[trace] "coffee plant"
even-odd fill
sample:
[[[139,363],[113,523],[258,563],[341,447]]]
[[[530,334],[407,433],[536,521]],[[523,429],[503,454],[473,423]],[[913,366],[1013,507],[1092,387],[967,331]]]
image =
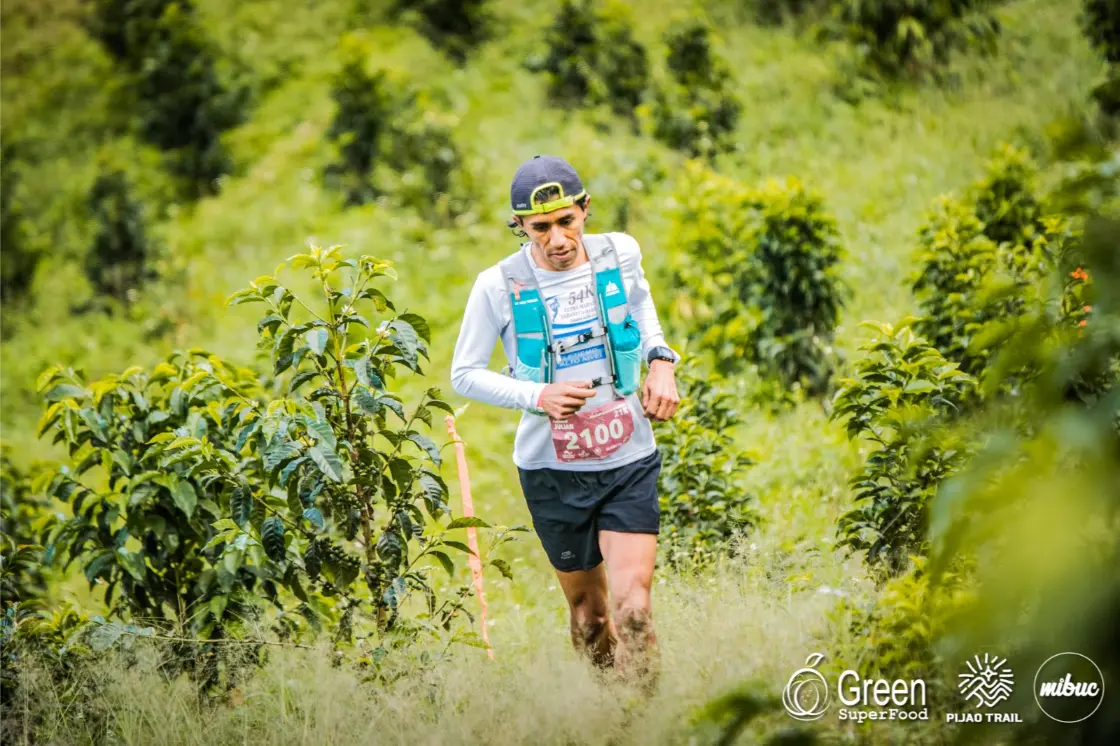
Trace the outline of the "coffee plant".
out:
[[[713,50],[711,28],[704,20],[695,18],[672,26],[665,36],[667,50],[666,63],[671,79],[656,91],[653,111],[655,136],[671,147],[695,156],[708,155],[733,149],[737,144],[734,137],[743,106],[730,90],[732,81],[730,70],[725,61]]]
[[[970,188],[970,201],[974,206],[976,217],[983,225],[982,234],[997,244],[1008,243],[1015,245],[1029,246],[1038,232],[1043,211],[1038,196],[1038,169],[1028,152],[1005,143],[987,163],[985,176]]]
[[[668,563],[677,569],[703,567],[727,553],[734,534],[754,526],[756,517],[751,507],[752,498],[743,487],[742,479],[746,469],[754,463],[750,456],[736,448],[731,432],[739,421],[738,398],[725,383],[700,372],[693,363],[685,363],[677,373],[682,403],[674,419],[656,426],[656,435],[663,462],[658,484],[662,526],[660,544]]]
[[[693,163],[675,194],[676,207],[673,216],[673,244],[682,248],[672,259],[672,285],[688,289],[674,298],[673,316],[683,333],[713,355],[718,371],[725,375],[741,370],[744,364],[752,363],[784,385],[815,394],[827,391],[834,363],[830,344],[846,290],[836,274],[842,254],[834,219],[825,212],[820,197],[792,178],[783,183],[774,181],[752,190]]]
[[[425,93],[412,87],[406,80],[385,70],[370,71],[368,62],[374,52],[369,40],[360,34],[346,34],[340,42],[341,67],[334,80],[331,94],[338,107],[327,134],[338,149],[338,160],[329,166],[326,173],[328,183],[345,193],[347,205],[363,204],[389,192],[400,202],[415,208],[428,218],[452,218],[467,209],[470,188],[459,150],[451,136],[458,119],[439,112],[437,106]]]
[[[133,196],[129,182],[123,171],[113,169],[101,173],[91,189],[88,199],[89,208],[95,227],[93,242],[85,258],[85,272],[98,293],[110,295],[124,302],[144,282],[154,276],[152,265],[157,246],[148,234],[143,207]]]
[[[1106,80],[1095,87],[1092,92],[1093,97],[1106,115],[1115,116],[1120,113],[1120,7],[1112,0],[1084,0],[1082,23],[1084,30],[1092,45],[1109,65]]]
[[[230,170],[229,156],[220,140],[221,133],[241,121],[244,106],[239,96],[229,91],[218,75],[216,54],[213,45],[205,35],[190,3],[164,0],[95,0],[90,30],[127,75],[138,102],[138,122],[141,135],[147,142],[169,153],[171,170],[186,180],[189,197],[216,192],[218,178]]]
[[[397,0],[393,8],[395,13],[411,16],[416,27],[432,44],[446,52],[448,56],[460,64],[464,62],[470,50],[485,40],[489,34],[490,21],[486,0]]]
[[[47,592],[46,571],[47,558],[43,555],[43,544],[53,518],[48,501],[32,488],[33,476],[22,471],[10,460],[7,446],[0,447],[0,521],[3,525],[2,542],[3,556],[0,562],[0,607],[4,612],[17,603],[23,608],[35,609],[41,607]]]
[[[30,238],[30,225],[25,216],[24,208],[19,189],[19,172],[17,164],[18,147],[12,145],[9,137],[5,137],[0,147],[0,244],[3,248],[3,260],[0,264],[0,298],[5,302],[23,296],[29,288],[40,259],[40,252],[35,249]]]
[[[833,11],[841,32],[856,48],[860,63],[866,72],[887,77],[919,77],[935,72],[947,64],[953,51],[974,48],[987,52],[994,51],[1000,30],[999,23],[990,11],[991,0],[839,0]]]
[[[968,457],[968,445],[944,427],[947,419],[975,392],[976,382],[903,324],[896,328],[888,324],[867,323],[878,333],[860,349],[867,354],[855,363],[855,378],[845,379],[834,400],[832,419],[844,422],[850,440],[866,442],[872,449],[861,471],[850,482],[856,505],[838,520],[839,546],[866,553],[867,564],[887,575],[897,575],[905,569],[909,554],[925,554],[929,503],[943,480],[958,470]]]
[[[546,75],[548,102],[560,107],[608,105],[615,114],[632,118],[649,84],[649,65],[645,48],[634,38],[632,12],[626,4],[611,0],[600,6],[597,0],[563,0],[545,37],[546,54],[528,59],[529,69]]]

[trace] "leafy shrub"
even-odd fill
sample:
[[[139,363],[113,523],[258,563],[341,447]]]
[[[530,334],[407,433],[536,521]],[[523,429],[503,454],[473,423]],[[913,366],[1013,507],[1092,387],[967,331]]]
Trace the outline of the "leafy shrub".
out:
[[[52,519],[49,503],[32,489],[32,476],[23,472],[10,459],[6,445],[0,451],[0,523],[4,524],[0,543],[3,547],[3,559],[0,565],[0,607],[6,612],[15,603],[24,608],[34,609],[41,606],[47,590],[43,544]]]
[[[10,143],[10,138],[5,137],[0,149],[0,245],[3,249],[0,259],[0,294],[5,302],[23,295],[30,285],[41,255],[31,244],[28,234],[28,225],[19,191],[19,173],[16,167],[17,148]]]
[[[845,379],[835,398],[832,419],[844,421],[851,440],[866,439],[875,445],[861,471],[851,481],[856,506],[839,518],[840,546],[867,553],[867,563],[893,576],[904,570],[908,555],[925,553],[929,503],[943,480],[959,469],[968,455],[967,446],[942,427],[947,416],[975,391],[975,381],[918,336],[908,325],[868,324],[878,334],[860,349],[868,353],[855,363],[855,379]]]
[[[671,147],[687,152],[694,157],[732,149],[736,144],[734,137],[743,106],[730,91],[731,75],[728,67],[712,48],[711,28],[704,20],[694,18],[682,23],[673,25],[665,36],[667,51],[666,63],[672,79],[656,91],[653,111],[655,136]]]
[[[747,454],[736,450],[731,430],[738,423],[737,396],[728,390],[726,383],[697,371],[694,365],[686,362],[677,373],[682,403],[674,420],[657,425],[657,441],[663,460],[658,485],[662,531],[660,544],[671,566],[695,568],[704,566],[726,551],[734,533],[754,525],[755,516],[750,506],[751,497],[743,488],[741,478],[753,461]]]
[[[1038,169],[1027,151],[1004,143],[987,163],[985,176],[972,187],[970,196],[975,208],[976,217],[982,223],[984,235],[997,244],[1005,243],[1029,245],[1038,231],[1042,214],[1042,207],[1036,195],[1038,191],[1037,179]]]
[[[714,174],[698,164],[691,164],[674,197],[672,244],[681,248],[672,259],[672,285],[686,290],[675,297],[671,314],[686,336],[713,354],[718,369],[723,375],[742,370],[743,364],[756,363],[765,375],[815,394],[828,389],[833,364],[830,344],[845,292],[836,272],[841,255],[835,221],[824,211],[820,197],[792,178],[783,183],[771,181],[759,189],[749,189],[731,179]]]
[[[891,77],[901,76],[918,77],[945,65],[954,50],[975,47],[985,51],[993,50],[1000,31],[999,23],[990,12],[991,0],[841,0],[836,7],[836,14],[847,39],[856,46],[863,66],[870,72]]]
[[[402,12],[416,14],[415,25],[434,45],[442,49],[458,63],[464,62],[469,51],[487,38],[489,31],[489,19],[486,0],[397,0],[394,9],[398,14]]]
[[[369,202],[385,191],[392,191],[403,204],[415,207],[428,217],[452,217],[467,210],[469,189],[460,154],[451,134],[458,121],[452,116],[441,114],[424,93],[411,87],[406,80],[385,70],[370,71],[368,64],[373,52],[368,39],[358,33],[343,36],[340,45],[341,68],[334,80],[332,96],[338,106],[327,135],[338,146],[339,160],[327,168],[328,181],[345,192],[348,206]],[[386,168],[380,177],[391,189],[378,182],[378,164]]]
[[[468,551],[445,531],[485,522],[460,519],[440,528],[433,522],[447,514],[447,488],[439,474],[410,452],[410,448],[439,469],[440,449],[417,427],[431,424],[433,410],[451,411],[432,388],[410,414],[385,384],[403,368],[418,373],[427,353],[428,325],[414,313],[399,313],[374,282],[394,273],[387,263],[369,257],[342,261],[336,247],[291,257],[289,267],[310,270],[324,293],[317,311],[271,277],[262,277],[231,298],[231,304],[261,303],[268,307],[258,326],[276,376],[290,374],[285,383],[261,384],[257,376],[200,350],[178,355],[148,372],[138,368],[87,385],[76,372],[54,368],[42,375],[39,386],[50,403],[40,428],[68,446],[71,462],[53,477],[49,493],[71,504],[74,516],[55,532],[54,545],[72,559],[81,559],[87,579],[107,583],[106,600],[120,592],[114,611],[124,617],[164,619],[204,638],[243,636],[250,623],[265,620],[263,601],[274,606],[273,626],[282,636],[297,632],[301,616],[315,628],[329,622],[338,640],[350,640],[353,628],[368,618],[383,652],[425,631],[444,632],[462,617],[469,584],[440,600],[431,581],[432,560],[453,573],[448,550]],[[371,323],[360,311],[386,317],[368,337],[358,331]],[[81,477],[94,468],[103,474],[97,489]],[[508,566],[496,559],[487,563],[508,574]],[[508,539],[502,531],[493,546]]]
[[[85,258],[85,271],[97,291],[125,301],[139,285],[154,275],[151,264],[156,247],[147,233],[143,208],[132,196],[126,175],[121,170],[111,170],[100,174],[89,193],[89,209],[96,226],[92,245]]]
[[[645,48],[634,38],[632,14],[627,4],[610,0],[601,9],[595,0],[563,0],[553,23],[546,32],[545,45],[547,52],[543,57],[530,58],[527,64],[532,71],[545,73],[548,83],[548,99],[551,104],[562,107],[607,105],[618,115],[632,117],[649,83],[649,65]]]
[[[216,180],[230,169],[229,156],[220,141],[220,133],[240,122],[243,103],[228,91],[218,76],[216,54],[212,45],[205,35],[190,3],[161,0],[95,0],[91,32],[128,74],[139,103],[138,116],[141,135],[149,143],[171,154],[172,171],[187,180],[190,196],[216,192]]]
[[[833,0],[755,0],[754,4],[755,16],[763,24],[774,25],[815,14],[828,9]]]
[[[1105,81],[1097,85],[1092,92],[1093,97],[1106,115],[1115,116],[1120,113],[1120,9],[1113,0],[1085,0],[1082,21],[1085,32],[1093,46],[1110,65]]]

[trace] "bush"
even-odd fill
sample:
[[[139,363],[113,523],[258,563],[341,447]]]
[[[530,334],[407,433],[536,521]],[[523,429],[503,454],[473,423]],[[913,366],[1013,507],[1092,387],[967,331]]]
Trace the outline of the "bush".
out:
[[[240,122],[243,102],[226,90],[216,71],[216,54],[211,43],[205,36],[190,4],[163,0],[96,0],[91,31],[129,76],[139,102],[139,125],[141,134],[148,143],[170,153],[172,171],[187,181],[191,197],[217,192],[217,179],[230,169],[229,156],[220,141],[220,133]]]
[[[736,395],[729,391],[726,382],[698,372],[693,364],[687,363],[677,372],[682,404],[675,418],[656,427],[658,446],[662,456],[662,467],[658,484],[662,529],[660,545],[669,564],[676,568],[701,568],[726,553],[735,533],[753,526],[756,518],[750,506],[752,498],[743,488],[741,480],[747,468],[754,463],[750,456],[736,449],[731,431],[739,421]]]
[[[1082,21],[1085,32],[1093,46],[1110,65],[1105,81],[1097,85],[1091,93],[1106,117],[1120,115],[1120,7],[1112,0],[1085,0]]]
[[[415,14],[415,24],[420,32],[434,45],[445,51],[455,62],[463,64],[470,50],[484,41],[489,35],[489,19],[486,0],[397,0],[393,11]]]
[[[457,118],[437,112],[435,103],[425,93],[410,86],[407,81],[384,70],[370,71],[368,63],[373,51],[367,39],[360,34],[348,34],[342,38],[340,45],[341,68],[334,80],[332,96],[338,106],[327,135],[338,146],[339,160],[327,168],[328,182],[345,192],[347,204],[352,206],[372,201],[385,191],[390,192],[403,204],[414,207],[428,217],[451,218],[468,210],[470,189],[460,153],[452,137]],[[378,175],[378,165],[383,165],[385,169]]]
[[[796,386],[816,395],[828,389],[833,363],[830,343],[846,290],[837,276],[837,265],[842,256],[835,221],[825,213],[820,198],[793,178],[783,183],[772,181],[755,191],[692,163],[675,194],[671,244],[680,248],[671,261],[672,285],[686,290],[675,297],[671,315],[684,334],[714,356],[717,369],[724,375],[743,370],[744,364],[756,363],[763,373],[790,387]]]
[[[908,325],[868,324],[878,334],[860,349],[868,354],[855,363],[855,379],[845,379],[835,398],[831,419],[844,421],[850,440],[866,439],[875,445],[861,471],[850,482],[856,506],[844,514],[838,522],[839,546],[866,552],[867,564],[893,576],[904,570],[909,554],[925,554],[929,503],[944,479],[958,470],[968,455],[967,445],[942,428],[947,417],[974,393],[976,382],[912,332]]]
[[[393,273],[387,263],[368,257],[343,261],[335,249],[317,249],[289,259],[294,269],[310,269],[324,292],[318,313],[271,277],[262,277],[231,298],[231,304],[263,303],[267,311],[258,325],[262,347],[270,352],[273,376],[291,375],[285,382],[262,385],[257,376],[200,350],[174,356],[150,372],[135,368],[87,385],[77,372],[53,368],[39,379],[49,405],[40,428],[68,447],[70,463],[54,475],[48,493],[71,504],[73,515],[54,533],[53,546],[82,563],[90,583],[102,581],[117,616],[166,621],[203,639],[244,636],[250,628],[269,622],[282,637],[299,632],[301,617],[315,629],[328,623],[338,640],[349,641],[356,625],[385,652],[423,633],[463,632],[457,625],[469,584],[440,599],[431,578],[433,559],[450,574],[454,569],[447,550],[467,551],[445,532],[483,521],[461,519],[440,527],[434,522],[447,514],[447,488],[437,470],[441,460],[438,447],[417,429],[437,410],[452,411],[431,388],[410,414],[386,384],[402,368],[421,374],[420,361],[427,356],[428,325],[417,314],[399,313],[374,282]],[[371,323],[360,311],[386,317],[368,336],[358,331]],[[91,469],[101,473],[101,479],[82,479]],[[212,665],[205,672],[210,682],[218,679]],[[508,574],[500,559],[487,563]],[[298,321],[292,304],[307,315]],[[507,540],[503,531],[491,546]]]
[[[7,446],[0,447],[0,521],[4,528],[0,538],[3,548],[3,561],[0,565],[0,608],[5,612],[16,603],[25,609],[36,609],[42,607],[47,590],[45,571],[46,560],[42,546],[53,517],[48,502],[31,488],[32,476],[23,472],[10,460]]]
[[[919,77],[946,65],[954,50],[975,47],[987,52],[993,50],[1000,30],[998,22],[990,12],[991,0],[840,0],[835,10],[843,33],[852,44],[856,45],[862,66],[871,73],[892,77]]]
[[[151,263],[157,248],[148,235],[142,206],[132,198],[130,185],[123,171],[113,169],[101,173],[92,188],[88,199],[89,209],[96,227],[92,244],[85,258],[85,272],[97,291],[123,301],[127,300],[142,283],[154,276]]]
[[[527,62],[529,69],[545,73],[548,83],[547,95],[550,103],[559,107],[608,105],[615,114],[632,118],[649,83],[649,66],[645,48],[634,38],[632,14],[628,6],[620,2],[609,1],[600,9],[594,0],[563,0],[553,23],[546,32],[545,43],[548,53],[541,58],[532,58]]]
[[[687,152],[693,156],[707,155],[732,149],[737,145],[734,136],[743,106],[730,91],[731,75],[726,63],[712,49],[711,29],[704,20],[691,19],[686,22],[672,26],[664,38],[667,48],[666,63],[671,75],[671,81],[657,90],[653,110],[655,136],[671,147]]]
[[[1067,223],[1044,218],[1042,206],[1037,197],[1037,169],[1027,152],[1005,145],[988,164],[985,177],[972,186],[964,202],[941,198],[919,232],[919,249],[915,258],[919,268],[912,277],[912,287],[924,315],[915,328],[947,358],[960,363],[962,370],[979,378],[999,341],[1001,325],[1022,313],[1025,297],[1034,291],[1049,256],[1068,240]]]
[[[32,245],[28,233],[28,226],[19,192],[19,173],[16,166],[17,148],[10,143],[10,138],[5,137],[0,152],[0,244],[3,248],[0,258],[0,294],[5,302],[24,296],[30,286],[41,255]]]
[[[768,25],[774,25],[816,14],[827,10],[833,0],[754,0],[755,15],[759,22]]]

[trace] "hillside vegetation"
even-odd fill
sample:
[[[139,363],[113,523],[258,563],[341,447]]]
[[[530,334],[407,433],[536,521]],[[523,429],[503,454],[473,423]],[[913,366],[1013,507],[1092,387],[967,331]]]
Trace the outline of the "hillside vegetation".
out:
[[[82,617],[138,626],[59,664],[58,646],[45,643],[17,663],[18,693],[5,702],[5,739],[16,743],[714,743],[737,714],[761,712],[742,742],[820,737],[825,743],[948,742],[958,736],[935,721],[915,725],[838,723],[834,717],[789,736],[787,714],[774,706],[789,675],[822,651],[834,667],[938,678],[934,652],[952,615],[990,578],[973,561],[929,560],[951,591],[937,614],[924,602],[937,594],[920,569],[942,539],[954,547],[981,540],[955,532],[963,504],[977,515],[997,514],[992,502],[949,502],[928,513],[942,480],[982,447],[969,433],[1006,425],[1011,437],[1042,438],[1018,428],[997,391],[1002,379],[1013,402],[1042,353],[1019,366],[996,355],[973,362],[963,352],[991,319],[1030,317],[1031,303],[1050,290],[1071,308],[1082,289],[1051,286],[1074,229],[1044,220],[1053,210],[1014,215],[1030,235],[990,236],[992,175],[1010,160],[1040,202],[1064,183],[1052,143],[1056,122],[1106,104],[1100,83],[1117,77],[1083,31],[1081,2],[1012,0],[991,11],[998,32],[972,25],[977,37],[950,54],[857,37],[829,3],[595,3],[596,75],[584,80],[568,58],[549,59],[558,12],[577,13],[587,3],[195,0],[152,43],[196,61],[191,78],[153,81],[143,65],[98,39],[92,7],[113,2],[4,0],[2,34],[5,235],[1,415],[6,475],[5,522],[79,513],[64,476],[19,481],[98,448],[87,490],[110,484],[139,522],[164,509],[190,517],[172,543],[161,528],[160,556],[201,557],[244,536],[226,595],[201,593],[201,616],[152,591],[156,551],[106,532],[108,566],[89,554],[44,568],[34,594],[57,644]],[[465,402],[450,394],[449,364],[462,310],[475,276],[518,245],[507,228],[509,178],[522,160],[536,153],[562,154],[577,167],[593,197],[588,231],[626,230],[638,242],[671,343],[693,358],[686,423],[658,429],[679,495],[692,498],[689,455],[699,438],[706,472],[734,506],[678,508],[680,545],[659,564],[653,605],[663,655],[661,688],[651,699],[597,678],[569,649],[565,602],[534,534],[483,530],[493,663],[479,646],[477,613],[465,561],[429,575],[433,594],[450,602],[446,628],[405,627],[408,642],[392,643],[385,616],[402,619],[425,605],[378,539],[379,580],[358,579],[352,596],[333,594],[355,580],[340,567],[306,572],[309,545],[354,547],[358,508],[314,503],[335,463],[321,454],[357,433],[289,387],[301,360],[276,363],[279,316],[269,325],[263,300],[273,275],[300,300],[292,319],[333,314],[346,269],[321,282],[325,260],[312,248],[341,245],[335,257],[392,262],[365,266],[408,329],[393,327],[392,348],[377,352],[377,329],[336,328],[287,341],[316,355],[364,341],[362,356],[408,409],[433,400],[424,431],[439,449],[447,440],[439,404],[457,409],[478,514],[495,527],[529,522],[511,457],[517,414]],[[167,410],[181,429],[149,450],[147,438],[98,441],[98,420],[63,412],[86,407],[82,386],[138,366],[146,405]],[[391,468],[400,500],[413,500],[417,533],[461,512],[450,447],[441,466],[422,443]],[[966,247],[1019,290],[1020,305],[992,305],[962,290],[964,309],[935,307],[945,280],[932,260]],[[294,481],[323,479],[309,499],[276,475],[282,459],[262,433],[238,438],[252,400],[286,402],[261,418],[269,437],[294,423],[310,451]],[[1115,500],[1089,467],[1062,483],[1058,455],[1036,461],[1040,483],[1085,490],[1070,514],[1115,527]],[[156,367],[174,353],[196,348],[224,362],[231,391],[198,391],[198,414],[158,388],[159,375],[188,389],[218,368],[201,355],[169,373]],[[876,409],[873,379],[895,353],[920,362],[905,371],[913,410]],[[897,521],[870,506],[868,479],[914,497]],[[148,422],[121,380],[113,404],[90,403],[109,422]],[[206,92],[173,123],[146,86]],[[1116,467],[1097,431],[1078,419],[1083,457]],[[719,258],[771,239],[778,247],[759,268]],[[182,472],[157,493],[137,486],[138,452],[153,471]],[[356,363],[330,380],[344,391],[380,394]],[[379,435],[408,427],[391,418],[392,396],[366,410]],[[937,200],[951,194],[964,210],[945,240]],[[1086,407],[1114,404],[1116,388],[1095,380]],[[275,646],[214,644],[196,651],[189,639],[266,639]],[[942,433],[929,457],[905,421]],[[905,316],[949,319],[912,340]],[[451,27],[446,5],[478,10],[467,30]],[[369,627],[342,611],[342,597],[368,604]],[[937,648],[952,675],[973,651]],[[170,146],[162,133],[191,120],[191,141]],[[262,303],[226,306],[253,280]],[[238,477],[263,486],[256,498],[234,497]],[[239,467],[205,450],[210,443],[243,456]],[[798,229],[803,252],[782,249],[783,231]],[[106,580],[120,577],[115,607],[105,606]],[[1021,651],[1042,639],[1035,626],[1016,640]],[[147,607],[121,588],[148,588]],[[813,284],[816,301],[784,281]],[[21,565],[5,544],[6,574]],[[919,633],[909,603],[929,620]]]

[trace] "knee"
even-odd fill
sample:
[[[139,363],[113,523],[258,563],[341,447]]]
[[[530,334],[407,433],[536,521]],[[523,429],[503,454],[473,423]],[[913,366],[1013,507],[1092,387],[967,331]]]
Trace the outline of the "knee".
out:
[[[599,636],[609,626],[610,618],[606,604],[600,600],[588,595],[573,600],[570,609],[571,621],[573,629],[582,638],[590,641]]]
[[[632,636],[641,636],[646,634],[652,629],[652,615],[650,604],[649,593],[630,595],[619,600],[614,611],[614,617],[616,625],[622,633]]]

